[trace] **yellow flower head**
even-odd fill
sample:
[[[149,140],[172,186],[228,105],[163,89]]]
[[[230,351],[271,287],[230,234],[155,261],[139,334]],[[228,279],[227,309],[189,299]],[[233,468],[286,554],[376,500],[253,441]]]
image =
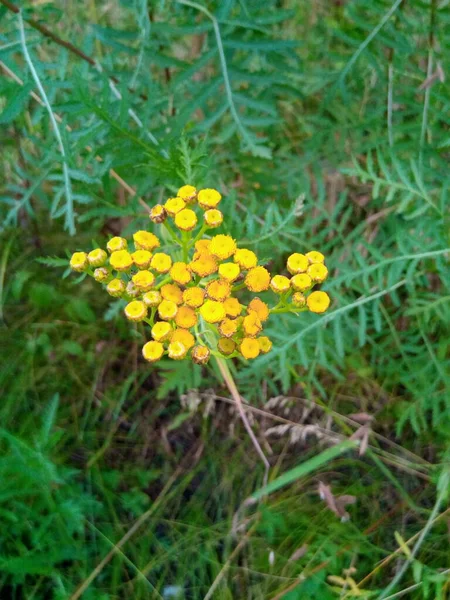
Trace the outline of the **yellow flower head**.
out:
[[[173,330],[171,325],[165,321],[158,322],[152,327],[151,332],[153,339],[160,342],[169,339]]]
[[[195,343],[195,339],[191,332],[186,329],[180,328],[174,330],[171,338],[171,342],[181,342],[186,349],[187,350],[193,347]]]
[[[151,208],[149,216],[152,222],[156,224],[159,224],[164,222],[167,217],[167,213],[166,210],[163,205],[159,204],[158,204]]]
[[[224,260],[233,256],[236,250],[236,243],[234,239],[228,235],[221,234],[214,236],[211,240],[209,248],[210,253],[219,259]]]
[[[257,266],[258,259],[256,255],[253,251],[246,249],[237,249],[234,256],[233,260],[239,265],[241,269],[246,270],[251,269]]]
[[[275,275],[272,279],[270,283],[270,287],[274,292],[279,294],[287,292],[290,288],[290,280],[286,276],[280,275]]]
[[[197,258],[190,263],[189,264],[189,268],[192,272],[201,277],[206,277],[218,271],[218,264],[216,259],[212,256],[206,254],[202,254]]]
[[[150,271],[146,270],[142,270],[134,275],[133,274],[132,281],[137,288],[142,291],[148,291],[153,285],[155,280],[155,276]]]
[[[173,217],[182,210],[186,208],[186,202],[182,198],[176,197],[175,198],[171,198],[166,201],[164,207],[167,213],[172,217]]]
[[[226,356],[231,354],[235,351],[236,347],[236,345],[235,341],[229,338],[223,337],[218,340],[217,344],[217,348],[222,354],[226,355]]]
[[[208,297],[214,300],[220,301],[224,301],[231,293],[231,288],[230,284],[227,280],[223,279],[218,279],[208,283],[206,288]]]
[[[250,291],[255,292],[260,292],[264,291],[268,289],[270,284],[270,274],[267,269],[261,266],[257,266],[249,270],[245,279],[245,284]]]
[[[258,340],[254,338],[245,337],[242,341],[239,349],[244,358],[249,359],[253,359],[259,356],[260,352],[260,346]]]
[[[150,251],[146,250],[137,250],[131,254],[134,263],[137,267],[141,269],[145,269],[149,266],[152,255]]]
[[[183,293],[183,302],[188,306],[195,308],[199,308],[203,304],[206,294],[205,290],[199,287],[193,287],[186,289]]]
[[[217,190],[213,189],[203,189],[198,192],[198,202],[201,207],[206,210],[217,207],[217,206],[221,200],[222,196]]]
[[[186,263],[182,262],[175,262],[170,270],[170,275],[172,279],[176,282],[181,285],[185,285],[190,282],[191,278],[191,274]]]
[[[107,244],[107,248],[110,253],[111,253],[122,250],[126,250],[128,245],[126,239],[121,237],[116,236],[110,239]]]
[[[94,270],[94,279],[98,282],[102,283],[106,281],[109,278],[110,274],[107,268],[103,267],[101,267]]]
[[[211,228],[216,228],[220,226],[223,221],[223,216],[222,212],[216,209],[208,209],[204,214],[204,220],[207,226]]]
[[[126,289],[126,287],[125,283],[121,280],[117,278],[115,278],[110,281],[107,285],[106,289],[109,295],[113,297],[121,297],[124,293]]]
[[[164,320],[173,320],[177,313],[178,307],[176,303],[170,300],[162,300],[158,307],[158,313],[160,318]]]
[[[271,350],[272,346],[272,341],[266,336],[262,336],[258,338],[257,339],[259,345],[260,351],[264,353],[268,353]]]
[[[118,251],[113,251],[110,257],[109,261],[112,268],[118,271],[126,271],[130,269],[133,264],[133,260],[131,255],[128,251],[124,250],[120,250]]]
[[[178,190],[177,195],[179,197],[183,199],[187,203],[195,201],[195,200],[197,196],[197,191],[195,187],[191,185],[184,185]]]
[[[196,251],[199,255],[206,254],[210,255],[210,249],[209,251],[211,241],[207,239],[201,239],[201,240],[196,241],[194,246]]]
[[[175,215],[175,223],[176,227],[182,231],[190,231],[195,228],[197,222],[197,218],[196,213],[192,210],[187,208],[182,210]]]
[[[106,262],[107,258],[107,254],[104,249],[97,248],[88,253],[88,257],[89,265],[93,267],[99,267],[103,266]]]
[[[168,354],[171,359],[176,360],[181,360],[185,357],[187,353],[187,349],[182,342],[178,341],[174,341],[169,344],[168,349]]]
[[[240,273],[240,268],[238,264],[229,262],[227,263],[223,263],[219,265],[218,274],[224,279],[230,282],[234,281],[239,277]]]
[[[149,362],[154,362],[160,359],[164,353],[164,348],[162,344],[156,341],[150,341],[145,344],[142,349],[142,353],[145,360]]]
[[[238,322],[239,321],[228,318],[226,318],[220,323],[219,327],[219,331],[222,337],[232,337],[236,332],[238,328]]]
[[[151,251],[160,246],[160,241],[153,233],[146,231],[141,230],[134,233],[133,236],[134,243],[136,250],[144,250]]]
[[[128,298],[137,298],[141,293],[141,292],[132,281],[127,282],[126,290],[126,294]]]
[[[155,307],[159,305],[162,300],[162,298],[161,293],[157,290],[153,290],[146,292],[143,296],[143,300],[148,307]]]
[[[172,258],[168,254],[164,253],[157,253],[152,256],[150,264],[151,268],[159,273],[167,273],[170,271],[172,264]]]
[[[311,251],[306,254],[306,256],[311,264],[322,263],[324,262],[325,258],[323,254],[317,251]]]
[[[85,252],[75,252],[72,256],[70,260],[70,266],[72,270],[78,272],[82,272],[87,269],[88,265],[89,265],[88,256]]]
[[[294,274],[305,272],[309,265],[308,257],[303,254],[298,253],[294,253],[288,257],[287,264],[287,269],[291,275],[296,275]]]
[[[226,317],[225,309],[223,303],[216,301],[211,300],[207,300],[200,308],[200,313],[204,320],[209,323],[216,323],[221,321]]]
[[[223,303],[224,308],[227,316],[232,317],[238,317],[242,310],[243,306],[239,302],[237,298],[233,297],[228,297]]]
[[[308,307],[311,312],[317,313],[321,313],[325,312],[328,308],[330,304],[330,299],[327,293],[322,291],[314,291],[308,296],[306,301]]]
[[[314,263],[308,268],[307,272],[313,281],[317,283],[321,283],[327,279],[328,274],[328,270],[326,266],[322,263]]]
[[[210,357],[210,350],[206,346],[198,345],[193,348],[191,355],[194,363],[202,365],[207,363]]]
[[[127,318],[132,321],[137,322],[142,321],[147,315],[147,307],[145,303],[141,301],[135,300],[125,306],[124,312]]]
[[[183,293],[181,289],[175,284],[166,284],[161,287],[161,295],[164,300],[169,300],[173,302],[178,305],[183,303]]]
[[[295,275],[291,279],[291,285],[294,290],[302,292],[308,290],[312,285],[312,281],[309,275],[304,273]]]
[[[305,296],[301,293],[297,292],[293,294],[292,299],[292,304],[297,307],[302,307],[306,306],[306,300]]]
[[[267,320],[269,316],[269,309],[268,305],[257,297],[254,297],[250,302],[247,308],[248,312],[252,311],[255,312],[258,316],[261,322],[263,322]]]
[[[243,328],[245,333],[247,337],[256,337],[260,333],[262,329],[262,325],[260,320],[256,312],[251,311],[248,315],[244,317],[243,322]]]
[[[189,329],[195,326],[197,322],[197,317],[196,313],[194,309],[188,306],[181,306],[178,310],[177,314],[175,318],[175,321],[178,327],[185,329]]]

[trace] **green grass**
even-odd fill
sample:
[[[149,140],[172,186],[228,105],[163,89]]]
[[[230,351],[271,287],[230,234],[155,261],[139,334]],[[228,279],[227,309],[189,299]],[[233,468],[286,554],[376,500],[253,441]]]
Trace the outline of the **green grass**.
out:
[[[438,66],[448,73],[449,16],[444,3],[366,1],[297,3],[289,0],[261,5],[251,1],[136,3],[38,3],[23,10],[25,42],[20,43],[18,16],[2,5],[0,109],[2,163],[0,257],[0,597],[18,599],[222,599],[447,598],[449,591],[448,498],[450,274],[448,266],[448,84],[439,80]],[[150,367],[139,358],[145,330],[127,326],[119,306],[89,282],[64,273],[67,254],[105,242],[112,234],[149,226],[143,207],[118,178],[150,205],[173,194],[182,182],[218,187],[224,195],[225,230],[253,250],[276,272],[291,252],[318,248],[326,253],[331,276],[325,287],[334,301],[328,315],[273,316],[268,329],[275,349],[251,364],[231,367],[254,429],[271,464],[268,486],[264,487],[264,470],[218,372],[183,362]],[[351,519],[342,521],[318,495],[319,482],[330,486],[334,497],[353,495],[356,501],[346,507]],[[349,439],[360,427],[359,412],[372,416],[369,447],[362,455]],[[48,108],[63,118],[58,124],[68,161],[63,167]],[[37,78],[47,94],[47,109],[30,97]],[[50,40],[42,25],[77,48],[76,52]],[[102,75],[80,56],[80,51],[103,64]],[[112,93],[107,74],[118,79]],[[419,87],[435,73],[430,86]]]

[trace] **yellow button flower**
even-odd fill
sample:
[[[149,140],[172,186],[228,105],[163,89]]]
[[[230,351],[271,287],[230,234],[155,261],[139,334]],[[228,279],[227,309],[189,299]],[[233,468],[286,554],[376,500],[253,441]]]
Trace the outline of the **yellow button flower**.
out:
[[[307,271],[308,274],[314,282],[321,283],[327,279],[328,274],[328,270],[326,266],[322,263],[314,263],[310,265]]]
[[[210,254],[210,246],[211,240],[205,239],[201,239],[201,240],[196,241],[194,246],[196,251],[199,255],[204,254]]]
[[[249,338],[247,337],[243,339],[239,349],[244,358],[249,359],[253,359],[259,356],[260,352],[260,346],[258,340],[254,338]]]
[[[163,205],[158,204],[151,208],[149,216],[151,220],[153,223],[158,224],[163,223],[167,217],[167,213],[166,210]]]
[[[187,353],[187,349],[182,342],[178,341],[174,341],[169,344],[168,349],[168,354],[171,359],[176,360],[181,360],[185,357]]]
[[[171,198],[166,201],[164,207],[166,211],[171,217],[175,217],[175,215],[186,207],[186,202],[182,198],[176,197],[175,198]]]
[[[236,250],[236,243],[234,239],[228,235],[221,234],[214,236],[211,240],[209,248],[210,253],[215,256],[220,260],[224,260],[233,256]]]
[[[149,362],[154,362],[160,359],[164,353],[164,348],[162,344],[156,341],[150,341],[145,344],[142,349],[142,353],[145,360]]]
[[[229,262],[227,263],[223,263],[219,265],[218,274],[224,279],[230,282],[234,281],[239,277],[240,273],[240,268],[238,264]]]
[[[201,277],[206,277],[218,271],[218,264],[216,259],[212,256],[204,254],[194,260],[189,264],[189,268],[192,272]]]
[[[98,282],[102,283],[106,281],[109,278],[110,274],[107,268],[101,267],[94,270],[94,279]]]
[[[134,243],[136,250],[144,250],[151,251],[160,246],[160,242],[158,238],[153,233],[146,231],[141,230],[134,233],[133,236]]]
[[[194,202],[197,196],[197,191],[195,187],[191,185],[185,185],[178,189],[177,196],[181,198],[186,202]]]
[[[291,285],[295,291],[306,291],[311,287],[313,282],[308,274],[302,274],[304,273],[295,275],[291,279]]]
[[[287,269],[290,274],[294,275],[299,273],[306,272],[309,265],[309,261],[307,257],[303,254],[299,253],[294,253],[288,257],[287,264]]]
[[[102,249],[98,248],[93,250],[88,254],[88,259],[90,266],[95,267],[99,267],[103,266],[106,262],[107,258],[107,253]]]
[[[151,330],[151,334],[154,340],[159,341],[164,341],[170,338],[173,330],[171,325],[165,321],[160,321],[153,326]]]
[[[132,281],[127,282],[126,291],[126,295],[130,298],[136,298],[140,296],[141,292]]]
[[[172,266],[172,258],[168,254],[164,253],[157,253],[152,256],[150,264],[151,268],[159,273],[168,273]]]
[[[199,308],[204,302],[205,297],[206,293],[205,290],[199,287],[192,287],[185,290],[182,297],[185,304],[193,308]]]
[[[170,275],[173,280],[177,283],[181,285],[185,285],[190,282],[191,278],[191,274],[186,263],[182,262],[175,262],[170,270]]]
[[[231,292],[231,288],[230,284],[227,280],[223,279],[218,279],[208,283],[206,289],[208,297],[214,300],[223,301],[230,296]]]
[[[143,301],[134,300],[125,306],[124,312],[127,318],[132,321],[137,322],[142,321],[147,315],[147,307]]]
[[[121,297],[125,291],[126,287],[125,283],[121,280],[117,278],[115,278],[110,281],[107,285],[106,289],[109,295],[113,297]]]
[[[88,265],[89,265],[88,256],[85,252],[75,252],[72,256],[70,260],[70,266],[72,270],[78,272],[82,272],[87,269]]]
[[[302,307],[306,306],[306,300],[305,296],[301,293],[297,292],[293,294],[292,299],[292,304],[296,307]]]
[[[245,284],[250,291],[255,292],[260,292],[264,291],[268,289],[270,284],[270,273],[263,266],[259,266],[253,268],[249,270],[245,279]]]
[[[159,305],[162,300],[162,298],[161,293],[157,290],[152,290],[150,291],[149,291],[144,294],[142,299],[148,307],[155,307]]]
[[[200,308],[200,313],[204,320],[209,323],[216,323],[221,321],[226,317],[225,309],[223,303],[216,301],[211,300],[207,300]]]
[[[216,208],[221,200],[222,196],[217,190],[213,189],[203,189],[198,192],[198,202],[201,207],[206,210],[212,208]]]
[[[322,263],[324,262],[325,258],[323,254],[317,251],[311,251],[306,254],[306,256],[311,264]]]
[[[155,281],[155,276],[150,271],[146,270],[142,270],[134,275],[133,274],[132,281],[137,288],[142,291],[148,291],[153,285]]]
[[[280,275],[275,275],[272,279],[270,283],[270,287],[274,292],[279,294],[287,292],[290,288],[290,280],[286,276]]]
[[[148,250],[137,250],[131,254],[134,263],[137,267],[141,269],[145,269],[149,266],[152,255]]]
[[[162,300],[158,307],[158,313],[161,319],[166,320],[170,320],[174,319],[176,315],[178,310],[178,306],[173,301],[169,300]]]
[[[133,264],[133,260],[131,255],[128,251],[124,250],[120,250],[118,251],[113,251],[110,257],[109,261],[112,268],[118,271],[126,271],[131,268]]]
[[[267,320],[269,316],[269,309],[268,305],[257,297],[254,297],[248,305],[247,310],[256,312],[261,322],[263,322]]]
[[[217,343],[217,348],[222,354],[226,355],[226,356],[231,354],[235,351],[236,347],[236,344],[234,340],[224,337],[219,339]]]
[[[189,329],[195,326],[197,322],[197,317],[196,313],[194,309],[188,306],[181,306],[178,310],[177,314],[175,318],[175,321],[178,327],[185,329]]]
[[[257,266],[258,259],[256,255],[253,251],[246,249],[237,249],[234,255],[233,260],[242,268],[240,269],[246,270],[251,269]]]
[[[245,333],[247,337],[256,337],[260,333],[262,329],[262,325],[260,320],[256,312],[251,311],[248,315],[244,317],[243,322],[243,328]]]
[[[210,357],[210,350],[206,346],[198,345],[193,348],[191,355],[194,363],[202,365],[207,363]]]
[[[177,304],[182,304],[183,300],[183,293],[181,289],[175,284],[166,284],[161,287],[161,295],[164,300],[169,300]]]
[[[228,297],[223,303],[224,308],[227,316],[232,317],[238,317],[242,311],[243,306],[240,303],[237,298],[233,297]]]
[[[126,239],[121,237],[116,236],[110,239],[107,244],[107,248],[110,253],[111,253],[122,250],[126,250],[128,245]]]
[[[175,223],[176,227],[182,231],[190,231],[196,227],[197,223],[197,218],[196,214],[193,210],[189,209],[184,209],[180,211],[175,215]]]
[[[219,330],[220,334],[224,337],[232,337],[236,332],[238,328],[238,321],[229,318],[225,318],[220,324],[219,326]]]
[[[271,350],[272,346],[272,341],[266,336],[262,336],[258,338],[257,339],[259,345],[260,351],[264,353],[268,353]]]
[[[186,329],[181,328],[174,330],[171,338],[171,342],[181,342],[186,349],[188,350],[193,347],[195,343],[195,339],[191,332]]]
[[[322,291],[314,291],[308,296],[306,301],[308,307],[311,312],[317,313],[321,313],[325,312],[328,308],[330,304],[330,299],[327,293]]]
[[[204,220],[207,226],[211,228],[216,228],[220,226],[223,221],[223,216],[222,212],[216,209],[208,209],[204,214]]]

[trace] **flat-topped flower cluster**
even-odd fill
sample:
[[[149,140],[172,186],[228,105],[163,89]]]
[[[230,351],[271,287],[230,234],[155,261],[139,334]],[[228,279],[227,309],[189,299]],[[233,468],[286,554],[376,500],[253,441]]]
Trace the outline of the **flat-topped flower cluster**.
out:
[[[150,327],[151,340],[144,345],[142,352],[146,361],[153,362],[166,355],[177,361],[189,356],[198,364],[205,364],[212,354],[230,358],[238,356],[251,359],[271,350],[272,342],[263,332],[263,328],[271,313],[310,311],[323,314],[329,306],[330,300],[325,291],[312,291],[315,285],[322,283],[328,276],[323,254],[317,251],[291,254],[287,259],[286,268],[290,276],[279,274],[272,276],[266,267],[259,264],[257,255],[251,250],[239,247],[230,235],[222,234],[207,236],[207,231],[219,227],[223,222],[223,213],[217,208],[222,198],[221,194],[213,189],[198,190],[190,184],[179,189],[176,197],[168,199],[164,205],[158,204],[150,210],[150,220],[166,228],[171,246],[176,249],[170,254],[159,250],[162,241],[153,233],[145,230],[134,232],[132,246],[124,237],[114,237],[107,242],[106,249],[97,248],[89,252],[77,252],[72,255],[70,266],[74,271],[87,273],[104,286],[111,296],[127,300],[125,315],[130,321],[147,323]],[[254,295],[250,300],[243,300],[250,294],[266,293],[270,298],[266,301]],[[276,296],[275,304],[270,289]]]

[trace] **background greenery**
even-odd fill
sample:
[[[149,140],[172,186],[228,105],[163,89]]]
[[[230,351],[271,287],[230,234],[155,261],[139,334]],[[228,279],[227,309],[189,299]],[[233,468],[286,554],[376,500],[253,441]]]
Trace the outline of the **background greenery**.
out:
[[[0,111],[2,161],[0,287],[1,401],[0,408],[0,586],[2,599],[243,598],[259,599],[342,598],[449,598],[448,491],[450,425],[450,306],[448,181],[450,102],[444,73],[449,73],[450,13],[447,0],[322,0],[112,1],[23,2],[22,24],[12,1],[0,0]],[[254,429],[270,458],[274,490],[257,503],[244,502],[262,486],[263,470],[217,372],[181,362],[150,367],[139,359],[143,333],[125,323],[119,307],[87,280],[77,286],[75,276],[61,278],[68,254],[149,224],[139,199],[151,204],[167,197],[184,182],[221,189],[227,230],[274,268],[281,268],[290,251],[324,250],[332,275],[325,288],[334,300],[328,316],[279,316],[269,327],[275,350],[246,367],[238,364],[233,371],[244,399],[260,412],[251,412]],[[341,521],[317,495],[320,480],[336,494],[357,497]],[[309,463],[356,432],[365,435],[369,426],[369,448],[361,455],[354,449]],[[58,115],[59,145],[48,111]]]

